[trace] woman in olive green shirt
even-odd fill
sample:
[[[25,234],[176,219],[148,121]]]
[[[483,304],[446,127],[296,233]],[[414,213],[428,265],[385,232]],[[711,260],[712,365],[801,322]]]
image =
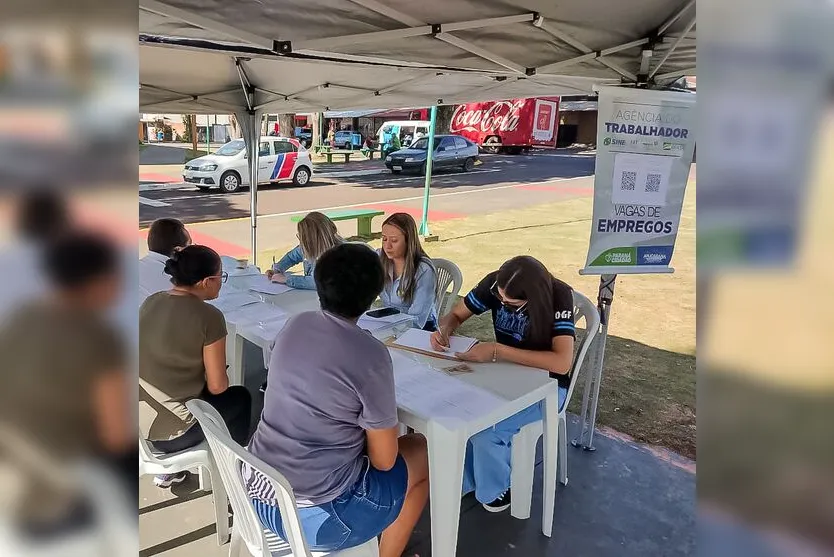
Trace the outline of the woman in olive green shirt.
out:
[[[174,253],[165,266],[165,272],[171,276],[172,289],[149,296],[140,308],[140,382],[143,398],[157,410],[157,416],[151,426],[148,438],[155,449],[165,453],[177,452],[196,445],[204,439],[201,429],[185,406],[188,400],[199,398],[214,406],[224,419],[234,440],[245,445],[250,429],[251,396],[244,386],[230,386],[226,370],[226,321],[220,310],[205,302],[217,297],[227,275],[223,272],[219,255],[207,246],[193,245]],[[184,479],[184,474],[158,476],[154,482],[161,487],[167,487]]]

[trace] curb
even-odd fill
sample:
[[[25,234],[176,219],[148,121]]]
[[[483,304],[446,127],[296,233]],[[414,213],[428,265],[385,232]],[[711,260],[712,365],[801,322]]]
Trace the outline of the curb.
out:
[[[386,168],[381,169],[372,169],[366,170],[346,171],[324,172],[318,172],[314,174],[314,177],[331,178],[343,178],[364,176],[388,173],[391,172]]]

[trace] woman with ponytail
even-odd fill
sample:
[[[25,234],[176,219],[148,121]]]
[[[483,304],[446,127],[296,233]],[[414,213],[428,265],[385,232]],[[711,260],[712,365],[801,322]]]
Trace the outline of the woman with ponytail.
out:
[[[552,275],[542,263],[530,256],[517,256],[505,262],[498,271],[490,273],[442,320],[430,339],[435,350],[447,350],[449,336],[470,317],[491,311],[496,341],[476,344],[468,352],[455,355],[464,361],[483,362],[507,361],[544,370],[559,384],[559,405],[563,405],[569,387],[575,335],[572,288]],[[482,432],[470,438],[464,474],[464,492],[475,491],[476,498],[489,512],[500,512],[510,507],[510,490],[512,438],[523,426],[542,419],[540,404],[536,404]]]
[[[165,264],[165,273],[171,276],[172,289],[150,295],[140,307],[140,396],[158,411],[147,437],[156,450],[165,453],[177,452],[198,445],[205,437],[185,405],[190,399],[201,398],[216,408],[228,426],[231,436],[240,444],[246,444],[250,426],[251,396],[244,386],[230,386],[226,370],[226,321],[220,310],[205,302],[216,298],[227,277],[218,254],[207,246],[191,245],[173,253]],[[157,476],[154,483],[160,487],[167,487],[185,480],[183,473]]]

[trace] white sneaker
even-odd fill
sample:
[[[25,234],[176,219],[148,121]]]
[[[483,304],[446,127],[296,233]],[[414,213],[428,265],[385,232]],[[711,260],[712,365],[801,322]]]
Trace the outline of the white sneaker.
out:
[[[188,472],[182,472],[175,474],[163,474],[155,476],[153,482],[155,486],[162,488],[168,488],[174,485],[181,483],[186,480],[188,476]]]

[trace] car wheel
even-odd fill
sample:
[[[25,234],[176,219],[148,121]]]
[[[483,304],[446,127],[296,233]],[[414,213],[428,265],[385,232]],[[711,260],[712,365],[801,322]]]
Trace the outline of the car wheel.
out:
[[[226,193],[233,193],[238,191],[241,186],[241,179],[237,172],[231,171],[227,171],[221,176],[220,185],[221,190]]]
[[[345,142],[344,149],[347,150],[352,150],[352,143],[348,142],[346,144]]]
[[[210,191],[210,187],[206,186],[197,186],[197,187],[200,191],[205,193],[206,192]]]
[[[296,186],[305,186],[309,183],[310,179],[310,170],[306,167],[302,166],[297,169],[294,174],[293,179],[293,184]]]
[[[496,136],[491,136],[484,141],[482,148],[485,152],[493,154],[497,154],[500,149],[500,139]]]
[[[474,158],[470,157],[465,160],[463,166],[463,170],[464,172],[468,172],[474,169],[475,163]]]

